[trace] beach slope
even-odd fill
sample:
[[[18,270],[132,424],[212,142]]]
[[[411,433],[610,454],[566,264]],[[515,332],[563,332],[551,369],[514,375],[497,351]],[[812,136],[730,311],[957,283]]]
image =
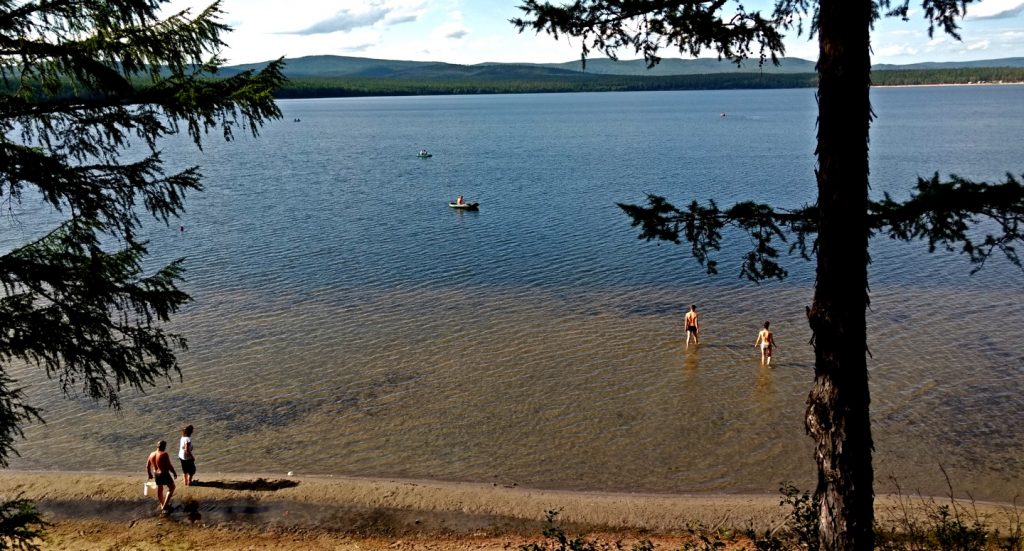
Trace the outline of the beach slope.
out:
[[[636,534],[659,535],[673,539],[691,527],[749,527],[763,530],[780,524],[786,515],[776,496],[738,495],[704,496],[567,492],[531,489],[505,485],[330,477],[299,477],[202,473],[196,485],[187,488],[178,480],[171,514],[159,515],[153,495],[143,496],[144,476],[112,473],[3,471],[0,475],[0,498],[9,499],[19,496],[36,501],[51,524],[46,549],[117,548],[140,549],[176,548],[235,549],[278,547],[290,548],[364,548],[426,545],[435,549],[506,548],[540,539],[547,511],[557,511],[559,522],[570,530],[616,534],[616,538]]]
[[[512,549],[541,539],[548,511],[558,512],[558,523],[571,534],[588,533],[609,542],[651,540],[658,549],[676,549],[696,532],[740,533],[752,528],[760,534],[782,527],[789,513],[776,495],[677,495],[554,491],[524,488],[512,485],[365,478],[285,476],[261,474],[201,473],[195,486],[185,487],[179,478],[170,514],[159,514],[153,494],[143,496],[144,475],[119,473],[0,471],[0,499],[23,497],[36,502],[50,524],[44,549],[370,549],[447,550]],[[978,503],[971,506],[999,526],[1007,505]],[[899,507],[893,496],[878,496],[875,513],[883,523]]]

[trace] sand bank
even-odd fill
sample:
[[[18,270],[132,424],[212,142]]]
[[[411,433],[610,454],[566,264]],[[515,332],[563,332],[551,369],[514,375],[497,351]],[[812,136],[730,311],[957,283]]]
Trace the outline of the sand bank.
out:
[[[438,523],[453,531],[476,531],[496,526],[533,525],[544,520],[547,511],[558,510],[562,521],[589,527],[667,531],[698,524],[764,528],[776,525],[786,517],[775,495],[673,495],[567,492],[483,484],[409,480],[389,480],[340,477],[302,477],[201,473],[197,485],[186,487],[179,480],[173,500],[179,509],[191,499],[209,519],[227,515],[237,520],[248,516],[261,522],[279,522],[287,510],[290,523],[301,524],[305,519],[319,524],[338,513],[353,511],[387,511],[391,516],[420,519],[420,525]],[[85,517],[126,520],[149,514],[155,507],[155,498],[142,496],[144,475],[105,473],[3,471],[0,475],[0,495],[10,497],[19,493],[42,504],[45,509],[60,518]]]
[[[37,502],[49,521],[55,522],[47,548],[61,549],[118,547],[142,549],[163,548],[175,541],[175,547],[237,549],[283,546],[287,548],[437,548],[441,549],[506,548],[539,539],[547,511],[559,511],[560,523],[572,530],[650,537],[671,546],[676,538],[685,538],[689,528],[755,529],[760,532],[782,526],[788,513],[775,495],[676,495],[567,492],[484,484],[335,477],[302,477],[201,473],[197,485],[186,487],[178,481],[172,514],[159,516],[154,498],[142,496],[145,477],[137,474],[1,471],[0,497],[8,499],[19,495]],[[996,505],[981,504],[994,514],[1003,509]]]
[[[612,541],[637,533],[661,542],[659,547],[678,548],[688,525],[768,527],[780,523],[785,516],[775,496],[682,496],[561,492],[482,484],[330,477],[283,477],[278,475],[201,473],[197,486],[185,487],[179,480],[173,500],[175,510],[167,516],[157,514],[153,496],[142,496],[145,477],[137,474],[1,471],[0,498],[20,496],[36,501],[51,523],[46,549],[165,549],[260,549],[274,547],[285,549],[513,549],[522,544],[540,541],[547,510],[560,511],[560,523],[572,530],[603,533]]]

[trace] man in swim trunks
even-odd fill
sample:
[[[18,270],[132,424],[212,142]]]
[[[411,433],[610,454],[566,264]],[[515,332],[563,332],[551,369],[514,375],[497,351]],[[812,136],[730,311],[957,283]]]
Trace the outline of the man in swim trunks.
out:
[[[177,474],[166,451],[166,441],[160,440],[157,445],[157,449],[149,455],[146,466],[147,474],[149,479],[155,479],[157,487],[158,510],[163,511],[169,511],[169,503],[175,490],[174,478],[176,478]],[[166,493],[164,491],[164,486],[168,487]]]
[[[689,310],[684,317],[684,323],[687,335],[686,346],[688,347],[691,337],[693,338],[695,345],[699,345],[698,334],[699,330],[698,321],[698,316],[695,305],[691,305]]]

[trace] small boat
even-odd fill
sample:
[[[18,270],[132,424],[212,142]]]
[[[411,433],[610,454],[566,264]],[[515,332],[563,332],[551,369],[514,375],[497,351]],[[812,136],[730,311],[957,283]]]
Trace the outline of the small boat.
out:
[[[425,150],[421,150],[417,155],[417,157],[422,158],[428,158],[432,157],[432,154]]]
[[[449,205],[452,208],[459,210],[471,211],[475,211],[479,210],[479,203],[477,202],[458,203],[454,202],[450,202]]]

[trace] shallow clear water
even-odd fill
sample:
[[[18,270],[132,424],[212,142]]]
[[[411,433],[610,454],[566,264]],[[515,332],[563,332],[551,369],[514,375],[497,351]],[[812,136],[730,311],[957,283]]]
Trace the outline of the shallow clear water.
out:
[[[184,227],[151,228],[154,263],[188,257],[187,288],[195,299],[174,324],[191,342],[181,359],[183,377],[143,395],[128,394],[121,414],[83,400],[67,400],[35,370],[16,372],[34,402],[44,406],[48,424],[29,427],[14,468],[137,470],[157,437],[177,443],[176,428],[194,423],[199,472],[250,471],[386,476],[498,482],[551,488],[665,492],[774,491],[782,479],[810,488],[815,467],[801,421],[814,363],[802,308],[810,302],[814,266],[792,258],[789,280],[755,285],[736,279],[742,243],[727,245],[719,255],[721,275],[708,278],[683,247],[641,242],[615,202],[642,202],[645,193],[663,194],[679,204],[714,197],[721,205],[748,198],[793,207],[813,200],[814,100],[812,90],[781,90],[344,99],[283,101],[284,120],[268,125],[259,140],[207,141],[203,153],[171,141],[164,152],[174,165],[202,164],[208,190],[190,197]],[[1024,304],[1024,273],[998,259],[972,277],[968,263],[955,253],[926,254],[926,244],[873,243],[870,330],[872,411],[879,490],[895,475],[905,489],[942,493],[941,462],[957,487],[981,499],[1011,499],[1024,488]],[[875,89],[872,146],[872,192],[905,196],[917,177],[940,172],[990,180],[1021,169],[1024,86]],[[763,370],[752,345],[763,320],[771,318],[780,347],[775,370]],[[681,316],[691,302],[699,306],[703,331],[701,348],[684,352]],[[33,216],[2,220],[4,250],[36,231]],[[445,205],[459,193],[482,204],[480,212],[455,213]],[[435,153],[429,160],[414,156],[422,146]]]

